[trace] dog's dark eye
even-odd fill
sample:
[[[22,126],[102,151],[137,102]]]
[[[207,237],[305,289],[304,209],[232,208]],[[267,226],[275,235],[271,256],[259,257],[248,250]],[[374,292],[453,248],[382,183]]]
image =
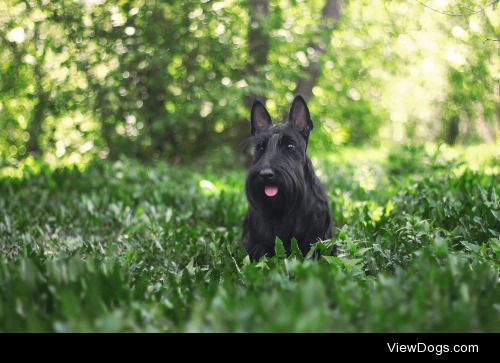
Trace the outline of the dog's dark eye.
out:
[[[291,144],[288,144],[287,146],[287,150],[289,151],[293,151],[295,149],[295,145]]]
[[[263,152],[265,149],[265,144],[260,144],[256,146],[256,151],[261,152]]]

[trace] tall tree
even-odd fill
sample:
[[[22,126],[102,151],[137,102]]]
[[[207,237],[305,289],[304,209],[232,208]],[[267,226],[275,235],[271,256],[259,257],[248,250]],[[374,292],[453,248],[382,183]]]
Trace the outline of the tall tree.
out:
[[[261,83],[264,78],[262,73],[263,67],[267,64],[270,47],[269,1],[270,0],[249,0],[248,4],[249,20],[247,36],[248,48],[247,62],[245,72],[245,77],[249,86],[249,92],[243,96],[243,102],[246,108],[249,110],[253,102],[257,99],[264,103],[266,98]],[[236,123],[233,128],[229,132],[231,138],[235,139],[234,147],[237,149],[241,147],[241,142],[247,137],[249,130],[248,118]]]
[[[256,91],[255,83],[262,77],[259,77],[263,66],[267,65],[267,60],[270,47],[269,22],[269,0],[250,0],[249,5],[250,19],[248,33],[248,60],[246,72],[251,85],[251,91],[245,100],[245,105],[250,106],[255,98],[265,102],[265,96],[261,93]]]
[[[314,52],[307,52],[309,55],[309,65],[302,71],[302,75],[296,83],[295,94],[301,94],[305,99],[309,99],[312,94],[312,90],[316,84],[321,72],[321,65],[320,61],[321,56],[325,54],[331,41],[331,35],[332,31],[340,19],[342,0],[327,0],[322,12],[321,22],[318,29],[318,35],[314,41],[310,44],[310,48],[312,48]]]
[[[40,151],[40,138],[42,131],[43,124],[49,100],[49,93],[44,88],[43,84],[45,73],[43,68],[49,44],[49,40],[41,40],[40,33],[40,22],[36,22],[34,26],[34,36],[35,52],[39,53],[35,64],[33,68],[36,103],[32,111],[28,126],[29,139],[27,142],[26,149],[29,154],[38,154]]]

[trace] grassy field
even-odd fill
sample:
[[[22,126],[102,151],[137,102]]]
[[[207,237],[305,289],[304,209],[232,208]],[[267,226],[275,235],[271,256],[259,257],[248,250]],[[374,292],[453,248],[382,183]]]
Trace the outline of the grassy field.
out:
[[[250,264],[241,245],[241,222],[246,206],[243,190],[244,170],[222,170],[215,164],[187,167],[175,167],[162,163],[143,165],[130,161],[94,163],[83,168],[61,168],[53,170],[36,164],[32,170],[4,170],[0,182],[0,331],[296,331],[387,332],[500,331],[500,269],[499,146],[441,149],[432,145],[366,150],[345,150],[333,155],[316,155],[314,162],[328,192],[337,229],[332,240],[317,243],[314,250],[327,251],[333,242],[338,245],[339,256],[322,256],[318,259],[296,255],[286,258],[281,255]]]

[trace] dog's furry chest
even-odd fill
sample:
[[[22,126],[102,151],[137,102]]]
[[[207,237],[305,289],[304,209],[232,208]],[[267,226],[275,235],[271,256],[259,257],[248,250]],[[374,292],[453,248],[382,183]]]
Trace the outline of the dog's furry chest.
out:
[[[330,217],[328,209],[319,208],[319,211],[312,212],[308,214],[302,214],[296,218],[292,216],[284,216],[280,219],[272,219],[263,217],[261,214],[249,211],[244,221],[244,244],[252,259],[256,259],[263,255],[270,256],[274,255],[276,237],[282,241],[288,255],[291,249],[291,242],[292,238],[296,239],[300,249],[304,254],[308,252],[311,244],[316,242],[320,239],[331,238],[331,232]]]

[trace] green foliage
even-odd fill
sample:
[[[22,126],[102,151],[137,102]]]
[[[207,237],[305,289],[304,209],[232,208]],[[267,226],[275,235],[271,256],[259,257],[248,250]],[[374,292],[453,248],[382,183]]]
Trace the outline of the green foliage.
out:
[[[84,170],[73,168],[54,169],[40,164],[37,170],[26,168],[21,176],[0,178],[0,331],[439,331],[499,331],[500,218],[498,174],[498,149],[486,155],[476,169],[465,157],[447,157],[452,149],[414,146],[390,150],[387,157],[377,151],[352,150],[334,157],[320,156],[315,165],[327,188],[337,229],[332,240],[319,242],[305,258],[292,243],[292,256],[284,257],[281,241],[276,241],[277,256],[250,263],[240,242],[241,222],[246,206],[243,190],[243,170],[222,170],[209,164],[202,167],[180,167],[160,162],[148,167],[133,161],[92,163]],[[337,249],[337,256],[328,255],[334,244]],[[462,152],[469,157],[475,148]]]
[[[24,0],[5,0],[0,6],[0,164],[19,166],[32,156],[53,165],[84,163],[96,158],[118,159],[123,156],[145,160],[166,159],[176,164],[191,161],[203,154],[238,150],[248,132],[249,101],[255,96],[268,99],[267,106],[276,121],[281,120],[293,97],[299,80],[311,78],[307,68],[316,63],[319,69],[311,91],[310,105],[315,124],[315,149],[330,150],[338,145],[376,143],[411,139],[456,142],[495,141],[498,137],[498,46],[495,24],[499,23],[497,4],[468,17],[448,17],[425,8],[418,2],[376,0],[342,1],[339,21],[327,22],[322,12],[326,1],[267,0],[269,15],[253,24],[263,29],[251,33],[256,1],[194,1],[126,0],[122,1]],[[480,5],[468,0],[448,3],[451,13]],[[250,34],[257,34],[256,44],[269,44],[269,49],[254,49]],[[240,153],[233,153],[232,158],[240,158]]]
[[[490,16],[486,13],[480,20],[468,19],[460,19],[450,24],[450,31],[458,41],[458,45],[462,50],[461,55],[455,54],[453,61],[449,62],[447,78],[449,88],[440,106],[440,116],[443,121],[443,132],[445,141],[451,145],[458,141],[467,142],[474,142],[480,139],[492,141],[498,136],[498,98],[499,94],[498,85],[499,76],[498,67],[498,46],[492,46],[488,43],[496,40],[484,36],[478,28],[483,29],[487,32],[495,32],[495,24],[499,21],[494,17]],[[471,45],[481,40],[484,46],[474,47],[474,51],[470,51]],[[472,29],[468,33],[463,29]],[[468,52],[463,52],[463,49],[468,49]]]

